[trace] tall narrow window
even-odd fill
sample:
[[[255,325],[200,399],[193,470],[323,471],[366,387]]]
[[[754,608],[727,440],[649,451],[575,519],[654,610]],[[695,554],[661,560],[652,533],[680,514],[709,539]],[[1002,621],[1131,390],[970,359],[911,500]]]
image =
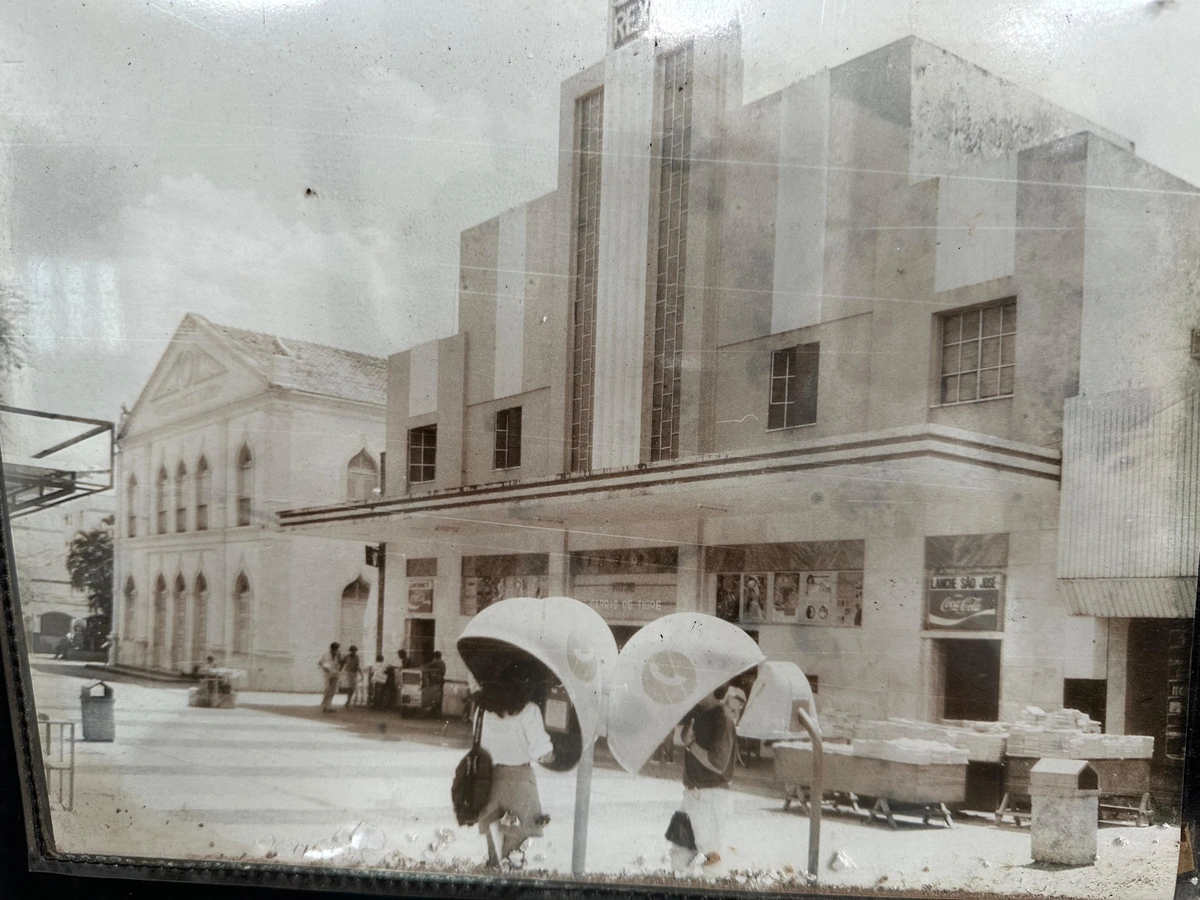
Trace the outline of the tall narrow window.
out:
[[[603,124],[603,90],[597,90],[579,99],[576,104],[576,214],[572,358],[572,384],[570,472],[582,472],[590,470],[594,403],[594,381],[596,338],[596,315]]]
[[[177,468],[175,476],[175,532],[185,532],[187,528],[187,467],[181,460]]]
[[[773,351],[768,410],[768,430],[775,430],[816,423],[819,367],[819,342]]]
[[[429,425],[409,430],[408,465],[410,483],[424,483],[434,481],[436,476],[436,459],[437,425]]]
[[[250,451],[246,445],[242,445],[238,455],[237,466],[236,491],[237,525],[243,526],[251,524],[251,507],[254,488],[254,461]]]
[[[201,455],[198,462],[195,479],[196,497],[196,529],[200,531],[207,530],[209,522],[208,514],[211,489],[211,473],[205,456]]]
[[[168,505],[169,501],[168,494],[169,479],[165,467],[160,467],[156,481],[155,490],[156,524],[156,534],[167,534]]]
[[[126,532],[128,537],[132,538],[137,536],[138,483],[136,476],[131,476],[128,481],[126,491]]]
[[[494,468],[499,469],[515,468],[521,466],[521,437],[522,407],[514,407],[496,412],[495,431]]]
[[[363,647],[365,635],[364,625],[370,589],[370,585],[360,576],[344,588],[341,598],[339,640],[344,649],[352,645]]]
[[[370,453],[364,449],[360,452],[349,462],[347,470],[347,498],[351,500],[368,500],[373,499],[375,490],[379,485],[379,472],[378,467]]]
[[[153,598],[153,619],[151,652],[152,666],[161,667],[165,658],[167,585],[163,576],[159,574],[156,580]]]
[[[941,376],[939,396],[942,403],[954,403],[988,399],[1013,395],[1017,320],[1015,299],[989,306],[945,314],[941,318]]]
[[[185,663],[187,611],[187,587],[183,577],[180,573],[175,580],[172,598],[172,625],[171,660],[173,668],[180,668]]]
[[[123,594],[123,613],[122,638],[127,641],[133,640],[135,635],[136,619],[137,593],[136,584],[132,576],[128,576],[125,583]]]
[[[682,360],[690,156],[692,48],[689,44],[663,57],[661,65],[662,109],[661,161],[659,170],[658,227],[654,316],[654,341],[650,449],[651,460],[677,459],[679,449]]]
[[[192,601],[192,651],[191,655],[194,662],[203,664],[207,653],[208,597],[208,588],[205,576],[200,572],[195,578]]]
[[[249,652],[251,644],[252,618],[252,595],[250,583],[245,573],[239,573],[235,581],[233,597],[234,617],[233,651],[238,654],[245,654]]]

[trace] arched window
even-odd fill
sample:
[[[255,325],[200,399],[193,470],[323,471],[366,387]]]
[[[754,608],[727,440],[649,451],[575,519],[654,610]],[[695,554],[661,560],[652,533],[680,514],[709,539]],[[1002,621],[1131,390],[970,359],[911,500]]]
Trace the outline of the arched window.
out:
[[[185,662],[187,610],[187,586],[182,574],[178,574],[174,582],[172,600],[172,627],[171,656],[172,668],[180,668]]]
[[[156,481],[156,494],[155,498],[156,510],[156,534],[167,534],[168,490],[168,476],[165,467],[160,467]]]
[[[208,516],[211,476],[210,470],[205,456],[202,455],[198,461],[195,478],[196,496],[196,522],[195,526],[198,531],[208,530]]]
[[[132,576],[128,576],[125,585],[123,593],[123,618],[122,637],[126,640],[133,640],[136,623],[136,614],[137,592],[135,581]]]
[[[186,494],[187,478],[187,469],[185,464],[181,461],[178,466],[175,475],[175,532],[183,532],[187,531],[187,498]]]
[[[254,461],[248,446],[243,444],[238,455],[237,466],[236,500],[237,514],[237,525],[242,526],[251,524],[251,504],[254,487]]]
[[[131,475],[127,483],[126,496],[126,526],[127,536],[132,538],[137,536],[138,482],[136,476]]]
[[[153,621],[151,654],[153,667],[160,667],[163,663],[166,638],[166,606],[167,586],[164,578],[161,574],[156,578],[153,600]]]
[[[208,593],[207,581],[203,573],[198,573],[194,583],[193,597],[192,634],[192,658],[194,662],[204,665],[207,651]]]
[[[353,645],[363,648],[365,633],[364,625],[368,600],[371,586],[360,576],[344,588],[341,599],[339,630],[339,642],[343,649]]]
[[[378,467],[372,456],[365,449],[360,452],[349,462],[347,476],[347,499],[352,500],[368,500],[373,499],[375,490],[379,485]]]
[[[248,578],[243,572],[236,577],[233,598],[234,618],[233,651],[240,654],[248,653],[251,645],[252,613],[252,592]]]

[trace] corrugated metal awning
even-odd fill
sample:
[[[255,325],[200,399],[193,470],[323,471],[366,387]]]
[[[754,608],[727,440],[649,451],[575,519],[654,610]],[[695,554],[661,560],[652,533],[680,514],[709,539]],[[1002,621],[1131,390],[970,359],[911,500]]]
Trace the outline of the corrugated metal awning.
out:
[[[1197,579],[1184,577],[1168,578],[1074,578],[1060,579],[1073,614],[1117,618],[1192,618],[1195,613]]]

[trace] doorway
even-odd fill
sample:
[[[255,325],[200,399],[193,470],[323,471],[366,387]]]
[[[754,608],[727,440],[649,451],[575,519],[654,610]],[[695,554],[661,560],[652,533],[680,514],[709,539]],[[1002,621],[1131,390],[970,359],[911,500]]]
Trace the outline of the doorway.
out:
[[[939,639],[934,642],[938,668],[938,681],[942,703],[941,718],[954,720],[997,721],[999,717],[1000,685],[1000,641],[987,639]]]
[[[435,627],[436,623],[434,619],[409,618],[405,624],[405,647],[408,657],[408,666],[413,667],[419,667],[430,661],[435,647]]]
[[[1063,705],[1064,709],[1073,709],[1085,713],[1093,721],[1098,722],[1103,730],[1105,719],[1107,699],[1107,679],[1080,679],[1064,678]]]

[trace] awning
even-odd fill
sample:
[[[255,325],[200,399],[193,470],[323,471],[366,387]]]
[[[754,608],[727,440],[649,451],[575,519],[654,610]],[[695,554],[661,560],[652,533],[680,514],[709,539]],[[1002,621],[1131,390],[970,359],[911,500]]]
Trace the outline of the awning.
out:
[[[1069,578],[1059,579],[1069,603],[1072,614],[1114,618],[1194,618],[1198,578],[1178,577],[1158,578]]]

